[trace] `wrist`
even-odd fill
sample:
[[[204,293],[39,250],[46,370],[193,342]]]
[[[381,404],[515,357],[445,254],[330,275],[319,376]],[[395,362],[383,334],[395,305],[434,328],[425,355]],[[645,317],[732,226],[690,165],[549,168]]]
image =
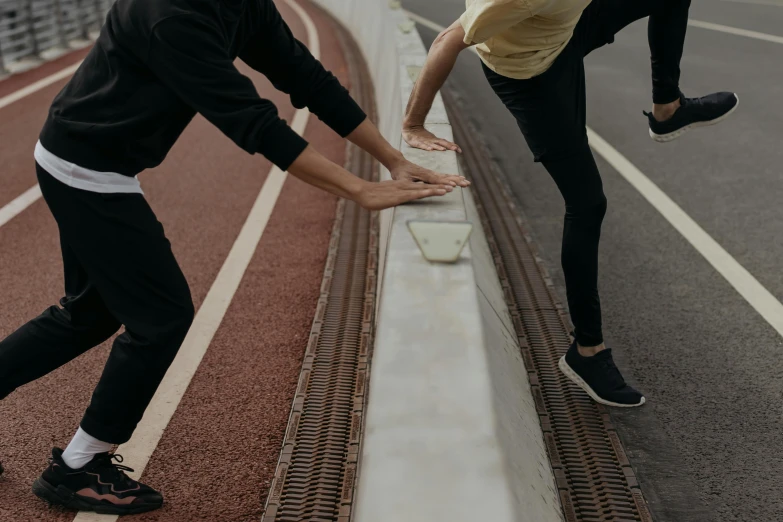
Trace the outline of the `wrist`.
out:
[[[394,147],[387,141],[383,138],[381,146],[377,147],[376,150],[372,151],[372,155],[388,170],[390,171],[406,161],[401,151]]]
[[[419,128],[423,128],[424,124],[424,120],[416,117],[406,116],[403,120],[402,126],[404,130]]]
[[[403,154],[395,149],[395,154],[389,156],[386,161],[381,162],[387,170],[391,172],[408,163]]]
[[[367,186],[370,182],[363,180],[362,179],[352,175],[352,178],[345,188],[347,195],[347,199],[358,202]]]

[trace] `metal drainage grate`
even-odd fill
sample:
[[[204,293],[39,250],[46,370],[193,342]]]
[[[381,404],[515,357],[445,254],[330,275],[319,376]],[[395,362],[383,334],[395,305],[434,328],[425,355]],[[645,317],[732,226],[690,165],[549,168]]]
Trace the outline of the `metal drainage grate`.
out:
[[[540,258],[536,254],[521,213],[516,207],[504,180],[494,167],[485,145],[476,138],[478,134],[464,116],[467,112],[457,95],[447,91],[445,95],[456,139],[462,145],[465,170],[472,180],[478,208],[517,334],[544,435],[566,521],[613,522],[636,521],[651,522],[652,518],[620,440],[605,409],[574,386],[559,370],[557,363],[570,343],[565,310],[558,302]]]
[[[362,430],[369,358],[372,347],[378,247],[378,214],[364,210],[355,203],[341,200],[338,207],[317,308],[279,461],[262,520],[266,522],[346,522],[350,519]],[[373,88],[363,61],[350,37],[334,21],[349,66],[353,95],[371,117],[374,113]],[[372,157],[354,146],[348,146],[348,169],[363,179],[377,179],[377,167]]]

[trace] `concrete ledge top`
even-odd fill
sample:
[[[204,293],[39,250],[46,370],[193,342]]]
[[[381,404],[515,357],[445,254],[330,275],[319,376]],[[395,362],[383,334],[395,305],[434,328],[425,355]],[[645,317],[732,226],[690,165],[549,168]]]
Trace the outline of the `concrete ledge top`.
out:
[[[456,189],[446,196],[407,204],[381,213],[377,320],[357,490],[353,522],[465,522],[479,520],[553,522],[562,520],[557,491],[517,340],[470,189]],[[456,152],[429,152],[408,147],[400,139],[402,113],[427,53],[411,21],[398,9],[390,9],[388,0],[316,0],[345,24],[359,42],[374,78],[381,131],[413,162],[443,173],[460,173]],[[409,220],[472,221],[473,235],[455,264],[437,264],[426,261],[406,225]],[[452,140],[452,131],[442,98],[438,94],[425,126],[440,136]]]

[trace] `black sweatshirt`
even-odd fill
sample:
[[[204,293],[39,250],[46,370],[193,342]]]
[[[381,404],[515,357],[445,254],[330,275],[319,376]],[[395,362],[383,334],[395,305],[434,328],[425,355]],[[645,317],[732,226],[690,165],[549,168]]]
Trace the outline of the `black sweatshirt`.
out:
[[[333,75],[324,68],[293,35],[271,0],[116,0],[97,41],[75,75],[55,99],[39,139],[44,147],[60,158],[92,170],[133,176],[145,169],[159,165],[197,111],[249,154],[260,153],[285,171],[308,144],[279,118],[276,108],[270,101],[260,98],[252,82],[232,64],[237,57],[267,77],[276,88],[290,95],[294,107],[306,107],[343,137],[352,132],[366,116]]]

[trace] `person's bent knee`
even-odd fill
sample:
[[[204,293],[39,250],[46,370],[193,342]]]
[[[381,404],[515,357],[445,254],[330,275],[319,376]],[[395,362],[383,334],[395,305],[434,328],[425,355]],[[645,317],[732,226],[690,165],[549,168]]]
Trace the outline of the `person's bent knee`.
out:
[[[105,316],[94,322],[88,332],[91,339],[91,344],[94,343],[95,345],[100,344],[112,337],[122,326],[118,320],[112,316]]]
[[[175,354],[188,332],[194,320],[195,310],[190,295],[179,297],[176,301],[171,302],[164,308],[158,308],[150,315],[135,317],[131,323],[125,323],[126,331],[130,334],[133,341],[141,345],[159,350],[170,351]]]
[[[121,328],[121,323],[104,308],[75,308],[66,303],[64,307],[51,306],[42,313],[41,317],[50,319],[66,327],[73,332],[75,340],[80,344],[92,346],[96,346],[107,340]]]
[[[188,300],[183,308],[182,313],[180,319],[180,325],[183,329],[183,337],[187,334],[194,320],[195,316],[195,308],[192,300]]]
[[[195,315],[195,309],[191,300],[182,303],[177,307],[176,311],[171,314],[165,328],[166,332],[159,340],[161,352],[161,356],[169,365],[178,352],[193,322]]]
[[[167,334],[169,341],[176,340],[182,341],[187,334],[193,322],[195,315],[195,308],[191,299],[187,299],[178,304],[175,310],[171,314],[166,324]]]
[[[583,200],[577,203],[566,206],[566,216],[569,218],[577,218],[600,222],[604,219],[608,206],[607,198],[602,194],[599,196]]]

